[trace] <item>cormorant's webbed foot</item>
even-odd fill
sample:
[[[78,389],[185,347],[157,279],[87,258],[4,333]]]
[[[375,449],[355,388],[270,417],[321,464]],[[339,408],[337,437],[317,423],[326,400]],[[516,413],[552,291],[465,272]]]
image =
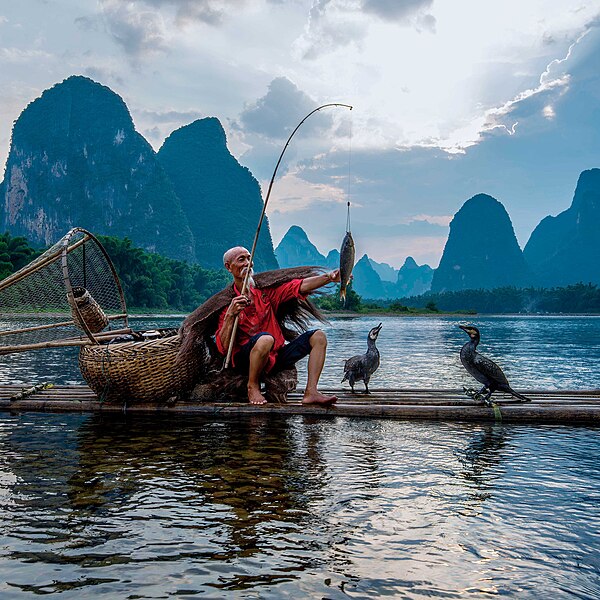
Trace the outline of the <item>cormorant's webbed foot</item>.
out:
[[[481,404],[492,405],[488,401],[491,392],[486,396],[484,396],[483,392],[486,388],[478,391],[473,388],[468,388],[465,386],[463,386],[463,390],[466,395],[471,398],[476,402]]]
[[[487,395],[485,395],[482,399],[484,404],[491,407],[493,404],[493,400],[492,402],[491,397],[493,392],[490,390]]]

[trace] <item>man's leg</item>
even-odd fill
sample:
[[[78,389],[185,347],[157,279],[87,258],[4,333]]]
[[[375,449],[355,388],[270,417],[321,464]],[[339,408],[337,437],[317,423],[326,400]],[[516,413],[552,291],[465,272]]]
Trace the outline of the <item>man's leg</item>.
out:
[[[308,364],[308,378],[306,387],[303,398],[303,404],[312,404],[329,405],[334,403],[338,400],[336,396],[326,396],[320,393],[317,388],[318,383],[324,364],[326,355],[327,341],[325,333],[321,330],[316,330],[310,338],[310,350]]]
[[[256,342],[250,352],[249,359],[248,386],[247,384],[249,402],[252,404],[266,404],[266,400],[260,391],[260,376],[266,365],[268,360],[269,354],[274,344],[274,338],[270,335],[261,335]]]

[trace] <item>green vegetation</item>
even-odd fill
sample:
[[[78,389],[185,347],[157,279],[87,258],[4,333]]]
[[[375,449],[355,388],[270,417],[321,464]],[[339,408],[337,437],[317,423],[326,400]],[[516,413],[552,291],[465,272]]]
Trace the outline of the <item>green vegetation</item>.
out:
[[[452,313],[476,314],[481,313],[577,313],[600,314],[600,290],[597,284],[579,284],[550,289],[505,287],[488,290],[483,289],[436,293],[392,300],[371,300],[362,298],[349,285],[345,307],[339,300],[339,285],[334,293],[317,295],[315,301],[321,309],[334,312],[385,313],[402,315]],[[212,295],[230,283],[230,275],[224,270],[211,270],[151,253],[134,246],[130,238],[99,236],[114,264],[122,284],[128,307],[133,312],[146,312],[171,311],[190,312]],[[25,238],[0,233],[0,280],[23,267],[42,252],[29,245]]]
[[[133,246],[131,240],[99,235],[99,239],[106,249],[114,264],[122,284],[128,308],[134,309],[163,309],[190,312],[212,295],[230,283],[231,279],[225,270],[209,270],[199,266],[153,254]]]
[[[36,256],[41,253],[30,246],[25,238],[20,236],[14,237],[9,233],[0,234],[0,279],[4,278],[20,269],[32,260]]]
[[[419,296],[400,298],[393,300],[364,300],[352,290],[348,305],[344,308],[339,301],[339,294],[321,296],[317,301],[318,306],[325,310],[340,312],[407,314],[437,314],[442,313],[479,314],[513,314],[517,313],[534,314],[554,314],[567,313],[600,314],[600,289],[596,284],[579,284],[549,289],[541,288],[518,288],[510,286],[490,290],[481,289],[434,293],[429,292]]]
[[[431,301],[427,303],[424,307],[407,306],[398,300],[363,300],[352,288],[352,283],[347,290],[347,301],[344,306],[339,299],[339,286],[336,287],[335,293],[318,295],[315,299],[315,304],[321,309],[326,311],[368,314],[379,314],[383,313],[392,315],[399,314],[408,315],[431,314],[438,314],[440,311],[435,302]],[[474,314],[474,311],[457,310],[456,312]]]
[[[113,261],[122,285],[128,308],[133,312],[157,312],[165,310],[190,312],[212,295],[229,284],[231,278],[225,270],[208,270],[199,266],[153,254],[134,246],[130,239],[105,236],[97,236]],[[8,233],[0,234],[0,279],[4,278],[26,265],[43,251],[32,248],[24,237],[13,237]]]
[[[444,312],[457,311],[464,307],[468,307],[473,311],[480,313],[583,313],[591,314],[600,312],[600,290],[597,285],[591,283],[585,284],[579,283],[565,287],[549,288],[532,288],[501,287],[491,290],[480,289],[438,293],[427,293],[420,296],[399,299],[398,302],[415,307],[425,307],[433,304]]]

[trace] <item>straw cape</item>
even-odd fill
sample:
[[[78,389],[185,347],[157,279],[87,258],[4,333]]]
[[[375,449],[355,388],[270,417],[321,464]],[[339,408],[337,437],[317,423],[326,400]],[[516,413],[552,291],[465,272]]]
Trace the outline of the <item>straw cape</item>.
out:
[[[233,283],[223,290],[215,294],[188,316],[180,328],[180,334],[182,342],[177,361],[184,361],[190,359],[199,352],[204,354],[208,353],[214,361],[221,358],[212,339],[216,332],[221,311],[227,306],[235,296]],[[300,332],[307,330],[311,319],[316,319],[322,322],[327,321],[316,306],[308,299],[298,299],[294,298],[280,305],[276,314],[276,318],[280,325],[285,339],[290,341],[296,338]],[[262,289],[281,285],[295,279],[302,279],[324,273],[324,269],[314,266],[300,266],[263,272],[254,275],[255,284],[257,289]]]

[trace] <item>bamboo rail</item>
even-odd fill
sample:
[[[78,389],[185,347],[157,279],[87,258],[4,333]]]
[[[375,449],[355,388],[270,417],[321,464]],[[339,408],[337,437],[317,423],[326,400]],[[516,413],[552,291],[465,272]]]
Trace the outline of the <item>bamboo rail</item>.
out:
[[[48,324],[43,325],[11,330],[4,331],[0,331],[0,336],[3,336],[15,334],[48,329],[69,326],[76,326],[73,320],[56,323]],[[120,314],[112,315],[107,315],[108,321],[126,317],[127,315],[124,313]],[[98,333],[93,335],[98,338],[102,333],[102,332]]]
[[[338,394],[338,403],[331,409],[301,405],[301,393],[295,392],[288,395],[288,403],[255,406],[243,403],[211,402],[201,403],[188,401],[158,404],[114,403],[102,403],[88,386],[57,386],[39,391],[19,400],[10,400],[28,386],[12,385],[0,385],[0,410],[56,412],[93,412],[112,413],[116,412],[194,414],[212,418],[241,417],[249,415],[298,415],[328,417],[346,417],[456,421],[501,421],[505,423],[547,423],[567,425],[600,425],[600,390],[520,390],[533,399],[531,403],[514,402],[508,395],[495,394],[496,408],[477,404],[460,390],[415,388],[395,389],[374,389],[370,395],[352,394],[346,389],[331,389],[322,391]]]
[[[129,327],[124,329],[114,330],[95,334],[95,342],[83,336],[52,341],[10,346],[0,346],[0,355],[23,352],[32,350],[79,346],[84,346],[95,345],[99,343],[108,341],[112,338],[118,336],[133,333]]]

